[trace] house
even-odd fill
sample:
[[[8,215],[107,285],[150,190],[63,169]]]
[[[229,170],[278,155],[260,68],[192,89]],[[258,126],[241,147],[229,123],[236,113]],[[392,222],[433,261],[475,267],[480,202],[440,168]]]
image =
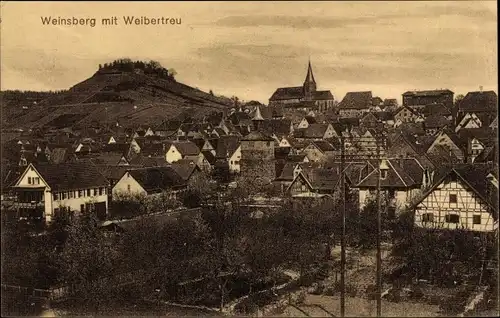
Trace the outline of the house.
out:
[[[164,167],[151,167],[127,170],[113,187],[112,190],[113,198],[119,197],[121,195],[143,195],[148,196],[168,192],[170,198],[174,199],[187,188],[187,182],[177,173],[175,169],[170,166]]]
[[[409,91],[402,93],[403,105],[411,108],[417,111],[420,111],[428,105],[433,104],[442,104],[449,109],[452,109],[454,105],[454,92],[448,89],[440,89],[438,90]]]
[[[303,197],[309,198],[312,197],[323,197],[326,195],[332,195],[337,189],[340,183],[340,169],[320,168],[314,165],[306,164],[308,165],[301,165],[299,170],[297,167],[294,171],[294,178],[293,180],[286,190],[289,195],[296,198]]]
[[[179,160],[184,158],[187,156],[200,156],[200,149],[196,145],[196,144],[190,141],[174,141],[170,143],[165,143],[164,151],[165,159],[168,163],[172,163]]]
[[[310,162],[320,162],[325,161],[328,157],[332,157],[335,153],[335,148],[328,142],[324,140],[317,140],[313,141],[307,146],[302,151],[306,156]]]
[[[62,164],[51,164],[29,165],[24,171],[13,187],[17,199],[16,206],[19,217],[23,218],[44,220],[49,223],[56,216],[66,213],[76,212],[84,213],[90,210],[95,211],[100,218],[106,218],[108,207],[108,188],[109,184],[105,177],[101,174],[95,165],[84,163],[66,163]]]
[[[458,166],[444,167],[436,172],[432,185],[414,205],[415,216],[414,221],[416,226],[427,228],[458,229],[465,229],[480,232],[489,232],[497,230],[498,226],[498,184],[498,170],[493,165],[483,164],[467,164]]]
[[[379,126],[381,124],[381,120],[375,115],[377,113],[371,112],[367,113],[360,119],[360,125],[361,125],[368,128],[375,127]]]
[[[380,171],[380,185],[381,193],[386,201],[387,206],[394,212],[403,209],[408,206],[411,201],[421,193],[421,188],[424,183],[424,175],[425,169],[415,158],[405,159],[391,159],[382,160],[382,164],[385,165],[385,169]],[[352,187],[359,189],[359,196],[360,210],[364,207],[368,200],[372,200],[376,193],[379,174],[378,169],[373,169],[357,184]],[[374,160],[371,164],[372,167],[379,167],[379,160]]]
[[[311,124],[306,128],[302,129],[298,129],[294,131],[294,137],[300,140],[322,140],[331,138],[338,137],[338,135],[334,128],[332,124],[320,124],[314,123],[316,124]]]
[[[284,136],[289,136],[293,131],[293,125],[290,119],[267,119],[269,120],[264,120],[261,124],[261,130],[268,134],[269,135],[274,135],[279,138],[286,137]]]
[[[480,90],[482,91],[468,92],[466,95],[458,104],[458,110],[459,114],[463,114],[467,112],[483,113],[487,113],[496,114],[498,106],[498,98],[497,94],[493,91],[484,91]],[[487,126],[490,123],[486,123]]]
[[[197,175],[202,173],[200,168],[192,161],[188,159],[182,159],[170,165],[171,168],[189,185],[192,180],[197,177]]]
[[[339,104],[338,107],[340,116],[350,118],[361,117],[364,113],[368,112],[372,106],[372,91],[365,91],[363,92],[348,92]]]
[[[318,123],[317,122],[316,119],[314,116],[305,116],[299,123],[297,126],[298,129],[305,129],[309,127],[309,125]]]
[[[481,154],[486,148],[493,146],[494,143],[496,143],[496,133],[487,127],[480,128],[462,129],[458,132],[458,136],[462,141],[467,143],[467,149],[466,153],[467,161],[471,163],[474,162],[475,158]]]
[[[229,171],[235,173],[239,173],[241,170],[240,162],[241,160],[241,147],[239,137],[235,136],[223,136],[218,140],[216,154],[216,159],[226,159],[229,167]]]
[[[426,153],[430,153],[434,147],[438,145],[445,146],[448,150],[450,156],[454,156],[458,158],[463,162],[464,162],[466,158],[467,148],[467,141],[462,140],[456,133],[450,130],[446,129],[442,129],[435,135],[434,140],[427,149]]]
[[[273,181],[273,184],[279,188],[281,193],[285,193],[288,188],[301,169],[300,167],[301,163],[297,162],[283,162],[285,163],[276,164],[276,177]]]
[[[458,123],[455,128],[455,132],[457,132],[462,129],[479,128],[483,126],[483,121],[486,117],[480,115],[473,112],[465,112],[467,113],[462,113],[459,117],[457,121]],[[483,119],[482,121],[480,117],[484,118]]]
[[[278,88],[269,99],[269,106],[273,107],[277,106],[288,107],[294,107],[298,105],[302,107],[310,108],[310,106],[313,106],[319,110],[322,111],[326,110],[334,106],[334,98],[332,94],[329,90],[325,91],[318,91],[316,88],[316,84],[312,69],[311,63],[309,61],[306,78],[302,86],[296,87],[288,87]],[[304,103],[309,103],[312,105],[305,105]]]
[[[447,127],[452,128],[452,121],[446,117],[442,115],[436,114],[438,115],[432,115],[428,117],[426,117],[423,123],[423,126],[425,131],[427,135],[433,136],[434,135],[440,130]]]
[[[155,135],[163,137],[170,137],[177,136],[177,134],[182,123],[181,121],[175,120],[166,120],[156,127],[155,128]]]
[[[423,116],[418,113],[418,112],[411,108],[406,106],[403,106],[396,110],[394,114],[394,118],[395,122],[404,123],[410,122],[415,123],[423,122],[424,120]],[[400,125],[399,123],[398,126]]]

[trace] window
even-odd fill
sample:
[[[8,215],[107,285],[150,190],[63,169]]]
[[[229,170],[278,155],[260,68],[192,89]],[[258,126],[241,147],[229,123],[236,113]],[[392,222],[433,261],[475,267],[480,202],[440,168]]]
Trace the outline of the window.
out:
[[[55,193],[53,194],[54,200],[59,200],[59,196],[58,193]]]
[[[430,213],[424,213],[422,216],[422,222],[433,222],[434,220],[434,214]]]
[[[83,195],[83,191],[82,190],[78,190],[78,197],[82,197]]]
[[[64,201],[67,197],[67,194],[68,193],[64,192],[62,194],[62,198]]]
[[[445,217],[445,222],[450,223],[459,223],[459,215],[457,214],[447,214]]]
[[[30,177],[28,177],[28,184],[32,184],[32,178]]]
[[[71,191],[69,193],[69,199],[72,199],[74,194],[74,193],[75,192]]]
[[[388,198],[391,199],[395,198],[396,192],[394,189],[389,189],[388,192]]]
[[[97,196],[98,190],[97,189],[93,189],[93,195],[96,196]]]
[[[449,197],[449,203],[457,203],[457,195],[455,194],[450,194]]]
[[[82,203],[80,206],[80,211],[83,212],[84,212],[84,206]]]
[[[40,184],[40,178],[39,177],[35,177],[34,180],[34,184]]]
[[[87,197],[90,197],[91,195],[91,189],[87,189],[86,193]]]
[[[99,188],[99,195],[103,195],[103,191],[104,189],[103,188]]]
[[[387,170],[381,170],[381,179],[384,180],[387,178]]]
[[[473,224],[481,224],[481,215],[477,214],[479,215],[473,215]]]

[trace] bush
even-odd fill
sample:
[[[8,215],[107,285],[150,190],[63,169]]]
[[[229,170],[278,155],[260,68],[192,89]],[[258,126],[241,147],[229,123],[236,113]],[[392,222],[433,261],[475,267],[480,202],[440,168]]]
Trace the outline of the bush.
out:
[[[390,290],[388,294],[385,298],[389,301],[398,303],[399,302],[402,300],[401,294],[401,290],[398,288],[394,288]]]

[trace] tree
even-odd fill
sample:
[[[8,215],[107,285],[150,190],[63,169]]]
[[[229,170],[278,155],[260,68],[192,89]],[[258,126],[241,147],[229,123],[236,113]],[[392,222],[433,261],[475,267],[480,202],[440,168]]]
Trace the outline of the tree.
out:
[[[170,68],[169,70],[168,68],[168,73],[170,77],[175,78],[175,77],[178,73],[177,72],[174,68]]]
[[[148,66],[148,67],[154,70],[162,69],[163,68],[161,64],[158,61],[152,60],[147,64]]]
[[[73,287],[71,292],[73,297],[75,297],[91,308],[93,307],[96,314],[102,305],[113,298],[114,294],[113,285],[108,278],[115,274],[116,260],[119,259],[116,246],[109,244],[103,233],[98,227],[98,221],[95,215],[91,213],[84,213],[73,222],[69,228],[69,233],[67,242],[61,256],[63,278],[66,284]]]
[[[228,291],[229,281],[240,274],[244,267],[244,259],[243,255],[245,239],[242,234],[250,219],[248,214],[243,211],[241,207],[241,200],[245,198],[237,196],[233,196],[223,199],[219,198],[214,205],[207,207],[203,212],[203,218],[206,223],[209,234],[207,238],[208,246],[209,250],[207,252],[209,256],[206,261],[209,269],[208,274],[210,280],[218,286],[220,295],[220,308],[222,312],[227,297]]]
[[[462,94],[458,94],[455,98],[455,105],[457,105],[462,101],[465,96]]]

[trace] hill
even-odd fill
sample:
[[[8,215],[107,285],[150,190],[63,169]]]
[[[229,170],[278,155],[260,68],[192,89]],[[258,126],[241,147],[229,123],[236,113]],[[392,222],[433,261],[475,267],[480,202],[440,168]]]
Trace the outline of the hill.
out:
[[[25,129],[36,128],[40,129],[72,127],[78,129],[92,126],[113,125],[117,123],[125,127],[129,127],[143,124],[152,125],[162,122],[166,118],[174,118],[188,114],[192,117],[200,117],[215,111],[223,111],[232,104],[231,100],[222,97],[218,97],[176,81],[173,76],[164,69],[154,70],[135,67],[133,63],[126,68],[114,65],[102,67],[91,77],[75,85],[68,90],[48,95],[43,99],[24,107],[15,102],[2,103],[2,128],[17,129]]]

